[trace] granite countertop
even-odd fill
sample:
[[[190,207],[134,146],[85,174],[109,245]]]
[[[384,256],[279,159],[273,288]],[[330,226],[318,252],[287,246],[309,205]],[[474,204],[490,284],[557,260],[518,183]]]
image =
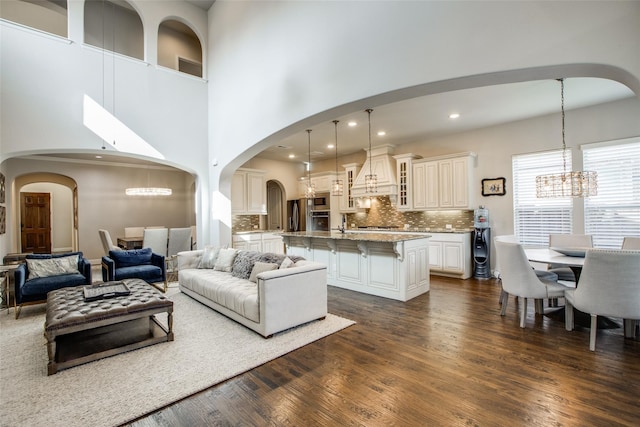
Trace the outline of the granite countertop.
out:
[[[449,229],[443,228],[410,228],[406,229],[402,228],[377,228],[373,227],[371,228],[361,228],[347,229],[348,232],[364,232],[369,233],[378,231],[380,232],[403,233],[456,233],[461,234],[473,232],[473,228],[453,228]]]
[[[340,240],[365,241],[386,242],[397,242],[411,240],[422,239],[431,237],[427,234],[395,233],[381,233],[371,232],[363,233],[347,231],[344,233],[337,231],[303,231],[301,232],[284,232],[280,234],[285,237],[302,237],[323,239]]]
[[[270,233],[282,233],[283,231],[282,229],[270,230],[263,230],[256,229],[252,230],[246,230],[232,231],[232,234],[243,234],[241,235],[248,234],[256,234],[261,233],[259,234]]]

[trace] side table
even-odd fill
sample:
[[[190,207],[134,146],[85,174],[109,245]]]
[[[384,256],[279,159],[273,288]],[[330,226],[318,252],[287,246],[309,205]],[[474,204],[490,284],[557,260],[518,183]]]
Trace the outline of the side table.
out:
[[[11,298],[11,287],[13,272],[17,268],[18,264],[9,264],[7,265],[0,265],[0,275],[2,278],[2,285],[0,289],[1,295],[2,305],[6,305],[7,310],[7,314],[9,314]]]

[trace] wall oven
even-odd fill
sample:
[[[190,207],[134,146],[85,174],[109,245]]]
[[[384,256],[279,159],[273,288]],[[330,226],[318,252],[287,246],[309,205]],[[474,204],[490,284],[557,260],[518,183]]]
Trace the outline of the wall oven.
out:
[[[329,221],[330,215],[329,211],[312,211],[310,219],[311,225],[311,231],[329,231]]]
[[[311,209],[314,211],[330,211],[330,193],[319,193],[315,197],[311,198]]]

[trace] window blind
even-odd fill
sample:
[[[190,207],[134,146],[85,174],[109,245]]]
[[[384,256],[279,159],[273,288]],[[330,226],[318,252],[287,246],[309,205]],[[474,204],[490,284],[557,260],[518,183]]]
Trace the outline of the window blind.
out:
[[[583,160],[584,170],[596,171],[598,175],[598,195],[585,199],[585,233],[593,236],[594,246],[608,248],[620,248],[625,236],[640,236],[640,138],[636,138],[626,143],[588,146],[583,148]]]
[[[520,243],[529,246],[548,246],[548,234],[570,234],[572,229],[572,200],[568,198],[557,199],[536,197],[535,178],[539,175],[563,172],[563,166],[562,150],[512,156],[513,190],[514,216],[514,231]],[[566,155],[567,165],[571,165],[571,153],[567,150]]]

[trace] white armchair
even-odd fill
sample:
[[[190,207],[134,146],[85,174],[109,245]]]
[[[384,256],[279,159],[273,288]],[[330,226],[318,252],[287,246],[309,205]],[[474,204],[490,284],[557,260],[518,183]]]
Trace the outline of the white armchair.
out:
[[[521,245],[517,243],[495,239],[497,261],[500,267],[500,276],[503,290],[506,295],[502,300],[501,316],[505,316],[508,302],[508,294],[523,298],[520,307],[520,327],[524,329],[527,312],[527,299],[532,298],[536,301],[536,313],[543,313],[543,299],[563,298],[565,291],[569,288],[555,281],[551,281],[539,278],[533,270]]]
[[[640,250],[616,250],[592,249],[587,251],[584,264],[578,285],[575,289],[566,291],[565,296],[566,300],[565,323],[566,330],[570,331],[574,329],[574,315],[572,307],[589,314],[591,318],[590,343],[589,347],[591,351],[595,351],[597,327],[597,316],[607,316],[625,319],[625,323],[640,320]]]

